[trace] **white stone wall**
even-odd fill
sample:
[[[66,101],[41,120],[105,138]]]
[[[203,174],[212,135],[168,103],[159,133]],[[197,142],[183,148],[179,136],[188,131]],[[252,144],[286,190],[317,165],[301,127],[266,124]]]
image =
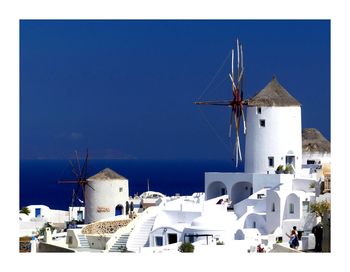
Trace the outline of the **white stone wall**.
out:
[[[181,223],[186,223],[190,224],[195,218],[199,217],[202,213],[201,211],[192,211],[194,212],[188,211],[179,211],[181,210],[175,211],[170,211],[162,210],[157,216],[154,223],[153,227],[154,229],[159,228],[165,226]]]
[[[247,107],[247,116],[246,120],[247,128],[245,152],[245,173],[273,173],[278,166],[279,165],[286,165],[286,155],[295,155],[295,165],[296,171],[301,168],[302,160],[301,113],[301,108],[297,106],[292,107],[261,107],[261,114],[257,114],[257,107]],[[268,162],[268,157],[274,157],[274,167],[269,167]],[[265,127],[260,127],[260,120],[265,120]]]
[[[243,191],[245,192],[244,196],[247,197],[251,194],[252,190],[252,174],[240,173],[232,173],[210,172],[205,172],[205,194],[206,200],[208,200],[219,196],[228,194],[230,199],[234,201],[235,191]],[[232,189],[235,187],[234,191]],[[237,185],[237,187],[234,186]]]
[[[295,219],[293,220],[300,219],[301,215],[301,201],[300,197],[296,194],[295,193],[291,193],[286,197],[284,209],[283,219],[286,220]],[[293,213],[291,213],[290,205],[292,204],[294,206],[293,211]]]
[[[48,206],[42,205],[31,205],[27,206],[30,211],[29,216],[31,218],[36,218],[35,214],[35,210],[38,209],[40,209],[41,213],[40,218],[45,218],[47,221],[49,217],[50,219],[51,214],[51,210]]]
[[[68,221],[69,221],[69,213],[68,211],[58,210],[51,210],[51,214],[48,221],[54,223],[64,223]]]
[[[313,153],[309,152],[303,152],[302,155],[302,164],[307,164],[307,161],[310,160],[316,161],[315,162],[315,164],[318,164],[331,163],[331,157],[329,153],[321,153],[317,152]]]
[[[262,189],[267,187],[274,188],[274,187],[279,188],[278,186],[282,183],[285,189],[288,183],[290,183],[290,190],[291,188],[291,181],[293,176],[289,174],[253,174],[253,193],[257,192]]]
[[[311,192],[315,192],[315,188],[310,188],[311,184],[313,184],[315,181],[315,179],[304,179],[298,178],[293,180],[293,190],[298,191]]]
[[[262,235],[266,235],[267,234],[266,227],[266,216],[262,214],[252,213],[246,217],[244,224],[244,228],[255,228],[259,229]]]
[[[87,186],[85,188],[85,219],[84,223],[90,223],[94,222],[114,216],[115,216],[115,209],[117,205],[122,205],[123,209],[123,214],[125,214],[125,203],[129,199],[128,180],[118,180],[90,180],[89,184],[94,190]]]
[[[273,233],[276,229],[279,225],[280,227],[283,214],[284,198],[281,199],[280,195],[276,192],[272,190],[268,190],[267,192],[266,203],[266,221],[267,223],[266,228],[269,233]],[[274,207],[274,212],[273,210]]]

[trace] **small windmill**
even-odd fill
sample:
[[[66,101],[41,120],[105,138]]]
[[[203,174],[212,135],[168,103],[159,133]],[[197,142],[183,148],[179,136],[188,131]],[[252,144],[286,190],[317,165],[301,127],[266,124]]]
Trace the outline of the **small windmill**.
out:
[[[77,180],[59,181],[57,182],[60,184],[65,184],[69,183],[73,184],[77,184],[77,186],[74,190],[73,188],[71,207],[77,206],[82,207],[85,202],[85,186],[89,186],[90,188],[94,190],[88,183],[87,178],[87,174],[88,154],[88,150],[87,150],[83,165],[81,168],[79,157],[78,159],[78,153],[79,152],[75,151],[76,165],[74,165],[73,161],[69,159],[69,163],[72,169],[72,173],[73,173],[76,179]],[[78,203],[78,205],[74,204]]]
[[[239,134],[241,120],[242,118],[243,124],[244,134],[246,134],[246,127],[243,106],[248,103],[243,99],[243,77],[244,73],[243,56],[243,48],[241,44],[237,38],[237,47],[236,51],[237,61],[237,73],[235,77],[234,65],[235,67],[235,51],[236,50],[232,49],[232,58],[231,73],[229,73],[229,77],[231,81],[232,85],[232,90],[233,98],[230,100],[203,101],[198,102],[194,102],[194,104],[201,105],[207,105],[226,106],[231,107],[230,121],[229,128],[229,139],[232,135],[232,124],[234,118],[235,124],[235,128],[236,132],[235,136],[235,151],[236,167],[238,167],[238,160],[242,161],[242,156],[241,152]]]

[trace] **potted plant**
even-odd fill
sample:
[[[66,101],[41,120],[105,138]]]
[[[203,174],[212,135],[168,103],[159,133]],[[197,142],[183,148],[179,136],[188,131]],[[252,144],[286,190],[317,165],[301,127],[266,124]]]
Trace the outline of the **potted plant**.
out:
[[[194,246],[190,243],[186,243],[184,242],[180,245],[182,246],[179,246],[178,250],[183,253],[186,253],[191,252],[191,254],[194,250]]]
[[[280,174],[283,173],[284,169],[283,170],[283,165],[279,165],[276,170],[275,172],[276,174]]]
[[[287,164],[284,171],[282,171],[286,174],[291,174],[293,171],[293,169],[291,165],[289,164]]]

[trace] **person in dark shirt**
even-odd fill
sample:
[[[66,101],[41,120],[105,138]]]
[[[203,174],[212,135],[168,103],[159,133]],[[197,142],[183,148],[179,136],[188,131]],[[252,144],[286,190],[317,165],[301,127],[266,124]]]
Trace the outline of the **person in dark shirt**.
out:
[[[317,225],[312,228],[312,232],[315,236],[316,243],[315,244],[315,252],[322,252],[322,248],[323,234],[323,227],[321,223],[318,223]]]

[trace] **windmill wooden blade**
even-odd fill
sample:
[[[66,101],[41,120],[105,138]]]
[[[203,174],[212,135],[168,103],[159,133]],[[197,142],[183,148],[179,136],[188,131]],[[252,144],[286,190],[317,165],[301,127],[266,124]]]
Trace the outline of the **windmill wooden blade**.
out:
[[[243,77],[244,68],[242,68],[240,72],[237,85],[240,86],[241,82],[241,81]]]
[[[239,77],[241,65],[240,64],[240,55],[239,44],[239,40],[237,37],[237,72]]]
[[[76,188],[74,190],[73,188],[72,202],[71,204],[72,206],[76,205],[77,201],[79,201],[78,205],[81,206],[85,201],[85,186],[88,185],[91,189],[95,190],[88,184],[87,180],[87,176],[88,154],[88,150],[83,164],[81,168],[81,163],[78,156],[78,152],[76,150],[75,153],[75,158],[76,162],[74,164],[72,160],[69,160],[69,163],[72,169],[72,172],[76,178],[76,180],[61,180],[57,182],[60,183],[67,183],[76,184]],[[84,201],[80,200],[83,199]]]
[[[243,108],[242,106],[241,110],[242,114],[243,128],[244,134],[246,134],[246,125],[244,113]]]
[[[243,88],[244,73],[245,69],[244,67],[243,52],[243,46],[237,37],[236,44],[237,49],[232,49],[232,57],[231,70],[229,74],[230,79],[232,84],[232,96],[233,96],[231,100],[218,100],[206,101],[194,102],[194,104],[199,105],[203,105],[226,106],[231,107],[230,117],[229,132],[229,139],[232,135],[232,129],[233,117],[235,120],[235,127],[236,135],[234,151],[233,155],[236,159],[236,167],[238,167],[238,161],[243,159],[242,158],[240,142],[239,134],[240,128],[240,122],[243,121],[243,126],[244,134],[246,134],[246,126],[244,112],[244,105],[247,105],[247,101],[244,101],[243,97],[244,93]],[[235,69],[235,65],[236,67],[236,72]]]
[[[79,174],[76,170],[72,161],[70,159],[69,161],[70,166],[71,164],[72,170],[73,175],[74,174],[77,179],[79,179]]]
[[[78,179],[81,180],[82,174],[81,168],[80,165],[80,161],[78,157],[78,153],[76,149],[75,151],[76,161],[78,169]]]
[[[194,104],[199,105],[211,105],[226,106],[230,106],[232,101],[233,100],[217,100],[213,101],[204,101],[194,102]]]
[[[71,184],[78,183],[78,181],[59,181],[56,183],[63,184]]]
[[[232,108],[230,115],[231,115],[230,118],[229,133],[229,138],[231,138],[232,130],[232,124],[234,113],[233,109]]]
[[[231,78],[233,83],[234,81],[234,49],[232,49],[232,56],[231,69],[232,77]]]
[[[236,88],[236,86],[234,82],[234,79],[231,75],[230,73],[229,76],[231,80],[233,88],[232,89],[233,94],[234,96],[234,91]]]
[[[95,189],[87,182],[84,184],[89,187],[93,190],[95,191]]]
[[[85,181],[86,181],[87,177],[87,171],[88,155],[88,149],[87,151],[84,163],[82,169],[82,180]]]
[[[84,201],[85,203],[85,187],[83,184],[81,187],[82,189],[82,193]]]
[[[239,134],[237,134],[237,142],[238,148],[239,158],[242,162],[242,156],[241,152],[240,143]]]

